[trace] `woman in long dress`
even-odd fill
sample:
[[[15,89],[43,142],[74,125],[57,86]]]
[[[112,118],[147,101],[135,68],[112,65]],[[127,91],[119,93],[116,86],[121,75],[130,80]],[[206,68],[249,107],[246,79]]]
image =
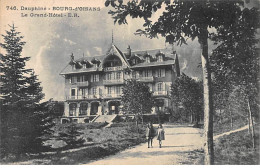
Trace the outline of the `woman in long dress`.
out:
[[[157,136],[157,140],[159,140],[159,146],[161,149],[162,141],[163,140],[165,140],[165,134],[164,130],[162,126],[162,124],[159,124],[157,132],[158,132]]]

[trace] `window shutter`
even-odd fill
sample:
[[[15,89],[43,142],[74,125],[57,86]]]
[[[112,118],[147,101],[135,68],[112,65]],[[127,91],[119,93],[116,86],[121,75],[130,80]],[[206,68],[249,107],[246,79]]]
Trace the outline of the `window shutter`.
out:
[[[96,82],[100,81],[99,80],[99,74],[96,74]]]
[[[165,83],[163,81],[162,86],[162,90],[165,91]]]
[[[85,88],[85,98],[88,94],[88,90],[89,89]]]
[[[99,95],[102,95],[102,88],[99,88]]]
[[[148,70],[148,76],[151,77],[152,75],[152,70]]]
[[[93,82],[93,75],[95,74],[91,74],[91,82]]]

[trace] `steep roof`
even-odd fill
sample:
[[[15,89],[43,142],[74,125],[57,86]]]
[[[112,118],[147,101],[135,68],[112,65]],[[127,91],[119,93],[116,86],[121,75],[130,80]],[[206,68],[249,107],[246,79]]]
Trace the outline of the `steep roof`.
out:
[[[71,60],[67,65],[61,72],[60,74],[63,75],[68,74],[72,74],[88,72],[101,71],[103,67],[103,64],[106,58],[111,55],[115,55],[115,56],[119,57],[125,67],[133,68],[144,67],[149,67],[167,65],[171,65],[175,64],[175,56],[173,56],[172,51],[173,50],[167,49],[157,49],[138,51],[133,51],[131,52],[131,56],[127,55],[118,49],[119,48],[112,43],[105,55],[93,56],[83,57],[72,61],[74,62],[83,64],[87,62],[91,62],[93,63],[94,58],[96,63],[97,62],[101,61],[98,67],[92,66],[92,67],[76,69],[72,69],[71,64]],[[162,62],[152,61],[148,63],[143,61],[131,66],[129,63],[129,60],[136,56],[140,58],[141,60],[145,60],[145,57],[148,53],[155,61],[157,53],[165,55],[164,56],[164,61]]]

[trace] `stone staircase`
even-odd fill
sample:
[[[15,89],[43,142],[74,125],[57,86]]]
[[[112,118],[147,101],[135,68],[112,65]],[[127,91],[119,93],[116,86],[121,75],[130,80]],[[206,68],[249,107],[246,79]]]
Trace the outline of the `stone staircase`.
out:
[[[118,116],[115,114],[113,115],[100,115],[96,117],[91,121],[94,122],[105,122],[109,123],[113,122],[113,120]]]

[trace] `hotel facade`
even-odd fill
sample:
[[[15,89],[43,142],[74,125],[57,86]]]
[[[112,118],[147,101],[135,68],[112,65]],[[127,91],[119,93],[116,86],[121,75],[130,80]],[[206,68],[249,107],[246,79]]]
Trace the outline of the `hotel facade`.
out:
[[[97,56],[85,57],[75,60],[72,53],[70,61],[60,74],[65,77],[65,106],[64,113],[61,119],[62,122],[67,122],[72,121],[81,123],[88,122],[99,116],[112,115],[119,115],[123,114],[121,101],[122,89],[126,80],[131,79],[146,83],[152,92],[156,101],[160,101],[160,107],[153,107],[151,114],[156,114],[157,110],[164,111],[172,107],[170,99],[170,88],[172,84],[180,74],[178,58],[176,53],[165,49],[159,50],[136,51],[132,51],[129,45],[125,53],[122,52],[112,43],[105,55]]]

